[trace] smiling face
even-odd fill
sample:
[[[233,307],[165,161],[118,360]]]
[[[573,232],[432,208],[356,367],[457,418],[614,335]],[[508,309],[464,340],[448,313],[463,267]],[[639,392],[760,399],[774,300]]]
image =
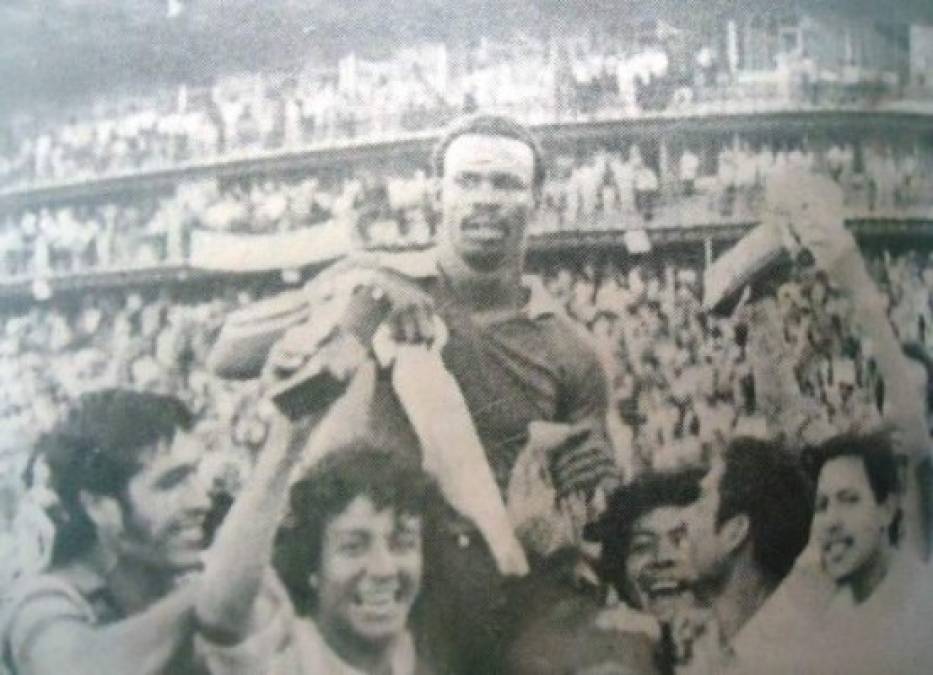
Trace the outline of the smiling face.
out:
[[[183,572],[199,566],[205,542],[204,522],[210,506],[207,486],[198,471],[203,452],[193,435],[180,431],[170,440],[161,440],[143,456],[142,467],[130,480],[127,486],[124,500],[122,533],[116,539],[121,555],[158,569]]]
[[[634,584],[643,608],[663,621],[670,620],[676,611],[692,601],[687,586],[689,578],[688,545],[685,507],[666,506],[655,509],[638,518],[632,528],[625,563],[626,576]]]
[[[534,173],[534,154],[530,146],[521,141],[506,137],[481,134],[463,134],[452,141],[445,152],[441,197],[444,224],[443,233],[447,244],[457,256],[473,268],[485,272],[496,270],[506,262],[520,256],[529,218],[535,206]]]
[[[842,456],[828,461],[820,471],[817,492],[816,508],[813,523],[813,536],[818,545],[824,570],[838,583],[842,584],[868,572],[883,556],[887,533],[895,514],[895,507],[891,497],[879,503],[870,485],[863,460],[856,456]]]
[[[311,578],[311,585],[317,591],[316,619],[325,635],[332,636],[344,644],[380,645],[400,635],[405,629],[410,611],[420,589],[422,573],[422,523],[420,517],[398,514],[392,507],[378,511],[367,496],[360,495],[350,502],[345,509],[328,523],[325,530],[319,569]]]

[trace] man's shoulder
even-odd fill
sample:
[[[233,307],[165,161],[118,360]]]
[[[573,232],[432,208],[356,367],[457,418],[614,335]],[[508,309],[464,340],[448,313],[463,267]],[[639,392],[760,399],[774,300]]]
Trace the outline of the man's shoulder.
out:
[[[438,277],[437,257],[434,248],[394,252],[361,251],[353,253],[334,263],[307,285],[312,288],[354,276],[375,278],[380,274],[390,275],[417,283],[426,283]]]
[[[554,356],[559,359],[563,356],[572,360],[580,359],[584,361],[596,359],[592,338],[585,326],[572,318],[558,299],[550,293],[539,278],[531,275],[525,275],[522,281],[528,293],[528,299],[522,310],[523,315],[535,324],[542,336],[557,352]]]
[[[26,606],[49,599],[56,599],[61,607],[68,605],[79,609],[84,613],[90,613],[91,608],[86,597],[96,590],[97,585],[83,575],[70,570],[57,572],[49,572],[24,577],[13,584],[7,594],[3,597],[2,606],[4,617]]]
[[[66,573],[46,573],[23,578],[13,585],[0,604],[0,631],[4,660],[8,663],[15,663],[21,653],[32,644],[41,631],[60,621],[65,621],[88,624],[95,623],[97,618],[91,605],[87,600],[84,580],[72,574]]]

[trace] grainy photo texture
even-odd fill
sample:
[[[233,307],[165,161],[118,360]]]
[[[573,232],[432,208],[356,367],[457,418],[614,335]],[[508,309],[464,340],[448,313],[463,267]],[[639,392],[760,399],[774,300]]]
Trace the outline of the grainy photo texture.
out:
[[[876,675],[933,673],[933,468],[933,7],[923,0],[617,1],[355,0],[11,0],[0,12],[0,675]]]

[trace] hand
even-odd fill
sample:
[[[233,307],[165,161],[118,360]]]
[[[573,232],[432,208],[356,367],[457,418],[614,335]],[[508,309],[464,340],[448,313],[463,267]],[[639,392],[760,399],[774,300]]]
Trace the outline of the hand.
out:
[[[529,436],[528,446],[545,460],[559,500],[578,492],[590,494],[613,474],[613,465],[606,452],[591,419],[575,424],[565,424],[536,421],[529,424],[528,430]]]
[[[856,248],[854,237],[845,228],[842,190],[836,183],[827,177],[800,171],[789,171],[769,178],[765,200],[765,217],[778,231],[791,255],[796,258],[803,252],[809,252],[818,268],[827,271],[832,270],[838,260]]]
[[[282,413],[272,401],[265,400],[260,403],[261,414],[269,428],[266,443],[267,447],[277,449],[293,461],[299,457],[304,450],[313,425],[318,421],[311,416],[292,418]]]
[[[356,293],[364,293],[376,301],[387,305],[387,312],[384,321],[389,327],[393,340],[400,343],[432,343],[435,338],[435,311],[433,298],[411,281],[387,272],[379,274],[373,282],[357,289]]]

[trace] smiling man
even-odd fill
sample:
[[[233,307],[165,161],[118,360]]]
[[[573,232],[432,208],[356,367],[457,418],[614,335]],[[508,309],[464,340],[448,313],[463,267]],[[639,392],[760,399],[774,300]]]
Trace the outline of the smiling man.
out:
[[[805,672],[898,673],[927,672],[933,656],[928,633],[933,617],[933,596],[929,570],[913,551],[900,549],[900,465],[892,441],[883,434],[846,434],[833,437],[811,451],[813,473],[818,483],[812,535],[824,571],[835,586],[827,611],[819,615],[814,640],[808,652],[811,662],[803,666]]]
[[[51,486],[59,500],[60,514],[50,568],[38,577],[24,579],[5,606],[3,654],[10,668],[19,675],[43,675],[63,672],[114,675],[137,671],[144,666],[151,673],[202,673],[193,656],[192,573],[200,570],[205,538],[203,525],[209,508],[207,489],[197,474],[202,451],[189,433],[193,419],[182,403],[174,398],[123,390],[108,390],[83,396],[62,423],[40,440],[38,450],[49,468]]]
[[[701,470],[690,469],[675,472],[647,473],[614,493],[610,498],[608,507],[597,524],[588,529],[588,534],[602,543],[601,568],[606,580],[616,588],[620,595],[639,608],[651,614],[661,622],[670,622],[679,609],[694,604],[689,586],[692,576],[690,568],[687,509],[700,496],[699,483],[703,474]]]
[[[433,159],[441,221],[435,249],[416,253],[355,255],[334,265],[302,289],[247,308],[229,317],[210,357],[216,371],[230,377],[254,377],[262,373],[278,385],[302,390],[301,375],[308,364],[327,360],[326,348],[348,341],[361,343],[372,359],[372,338],[377,326],[387,325],[395,342],[434,345],[438,319],[446,329],[441,354],[443,365],[456,381],[492,474],[504,499],[518,455],[529,445],[529,422],[544,421],[565,425],[565,432],[551,447],[538,449],[548,460],[552,480],[561,500],[587,500],[598,486],[614,481],[615,469],[605,437],[607,385],[595,352],[538,281],[522,276],[527,228],[536,211],[545,174],[541,148],[525,128],[508,118],[481,114],[458,121],[438,142]],[[420,639],[440,671],[458,673],[495,672],[518,610],[509,599],[510,579],[500,572],[486,542],[470,520],[452,509],[426,552],[426,560],[438,570],[426,579]],[[389,378],[380,376],[366,395],[341,409],[347,413],[331,426],[333,445],[363,439],[368,444],[403,454],[419,450],[420,443]],[[299,413],[328,404],[321,388],[290,398]],[[528,549],[533,574],[548,564]]]
[[[274,432],[240,498],[221,527],[214,554],[208,562],[197,610],[201,633],[209,639],[201,643],[213,675],[260,673],[267,675],[413,675],[420,671],[408,620],[423,583],[423,546],[430,513],[436,502],[436,490],[417,465],[376,449],[355,444],[329,456],[288,489],[289,476],[305,445],[287,441],[296,438],[295,429],[288,428],[286,436]],[[285,600],[266,571],[273,560],[292,602]],[[286,501],[290,516],[285,524],[278,523]]]
[[[690,585],[693,578],[689,554],[688,508],[699,498],[702,470],[689,468],[675,471],[648,472],[613,493],[601,518],[586,529],[587,537],[602,544],[599,569],[603,579],[614,587],[623,602],[619,607],[604,611],[598,619],[598,624],[612,627],[622,634],[628,631],[643,632],[653,640],[653,660],[659,672],[670,672],[681,659],[674,642],[674,633],[681,620],[694,613],[697,604]],[[646,622],[647,614],[654,619]]]

